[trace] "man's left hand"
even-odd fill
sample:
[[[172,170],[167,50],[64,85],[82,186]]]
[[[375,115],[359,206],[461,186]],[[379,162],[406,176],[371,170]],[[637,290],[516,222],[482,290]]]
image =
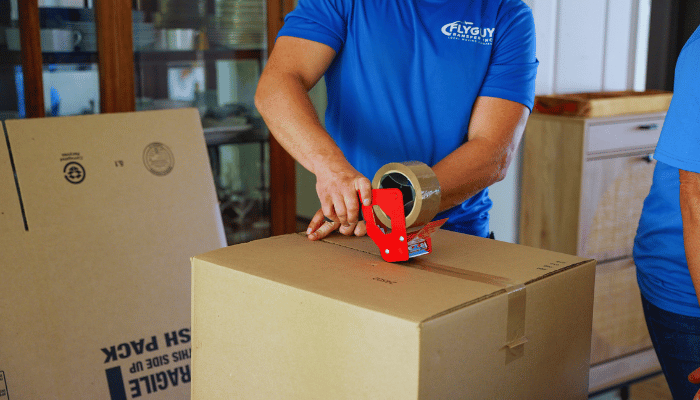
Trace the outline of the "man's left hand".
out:
[[[307,237],[311,240],[319,240],[324,238],[337,229],[342,234],[349,236],[353,235],[358,236],[362,236],[366,235],[366,226],[364,221],[359,221],[353,224],[349,224],[346,226],[341,226],[340,222],[336,222],[326,219],[322,209],[319,209],[312,219],[306,231]]]

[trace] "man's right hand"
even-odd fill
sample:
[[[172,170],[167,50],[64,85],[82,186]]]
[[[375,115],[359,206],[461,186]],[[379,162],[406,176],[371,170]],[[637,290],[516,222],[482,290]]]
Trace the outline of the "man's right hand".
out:
[[[371,182],[345,161],[330,165],[326,168],[319,169],[316,174],[316,188],[322,211],[324,216],[333,221],[339,223],[341,231],[357,224],[361,210],[358,195],[358,190],[365,205],[371,204]]]

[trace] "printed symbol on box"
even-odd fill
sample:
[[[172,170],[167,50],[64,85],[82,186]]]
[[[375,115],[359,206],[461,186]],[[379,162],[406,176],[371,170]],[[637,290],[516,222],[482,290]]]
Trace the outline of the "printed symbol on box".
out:
[[[149,171],[155,175],[160,176],[164,176],[171,172],[174,166],[174,157],[172,151],[165,145],[159,142],[155,142],[148,145],[144,150],[143,157],[144,164]]]
[[[0,371],[0,399],[9,399],[9,396],[6,383],[4,371]]]
[[[85,178],[85,171],[84,167],[80,164],[76,162],[68,162],[64,167],[64,176],[68,182],[74,184],[78,184],[82,182]]]

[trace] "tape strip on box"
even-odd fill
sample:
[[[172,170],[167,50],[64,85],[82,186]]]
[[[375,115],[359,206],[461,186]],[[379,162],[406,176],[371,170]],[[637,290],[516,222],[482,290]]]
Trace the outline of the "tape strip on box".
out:
[[[528,342],[525,333],[526,303],[526,286],[522,283],[515,282],[507,278],[478,272],[455,268],[435,263],[419,258],[415,258],[410,261],[408,265],[414,267],[427,271],[466,280],[479,282],[503,288],[506,292],[508,296],[507,331],[505,347],[511,352],[511,356],[518,356],[522,355],[523,345]]]

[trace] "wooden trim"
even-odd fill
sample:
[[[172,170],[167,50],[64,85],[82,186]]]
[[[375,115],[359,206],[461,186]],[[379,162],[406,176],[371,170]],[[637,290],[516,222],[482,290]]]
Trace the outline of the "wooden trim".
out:
[[[295,161],[271,135],[270,138],[270,169],[271,235],[277,235],[296,232],[296,176]],[[276,37],[283,24],[283,18],[293,7],[293,1],[285,0],[273,0],[268,2],[268,51],[272,51]]]
[[[25,110],[27,118],[44,117],[45,115],[42,72],[43,68],[40,34],[40,26],[38,0],[20,0],[18,3],[18,13],[23,17],[19,19],[22,69],[23,77]]]
[[[97,46],[99,61],[101,113],[107,113],[135,111],[135,84],[131,2],[116,0],[101,0],[95,2],[95,11],[97,27]]]

